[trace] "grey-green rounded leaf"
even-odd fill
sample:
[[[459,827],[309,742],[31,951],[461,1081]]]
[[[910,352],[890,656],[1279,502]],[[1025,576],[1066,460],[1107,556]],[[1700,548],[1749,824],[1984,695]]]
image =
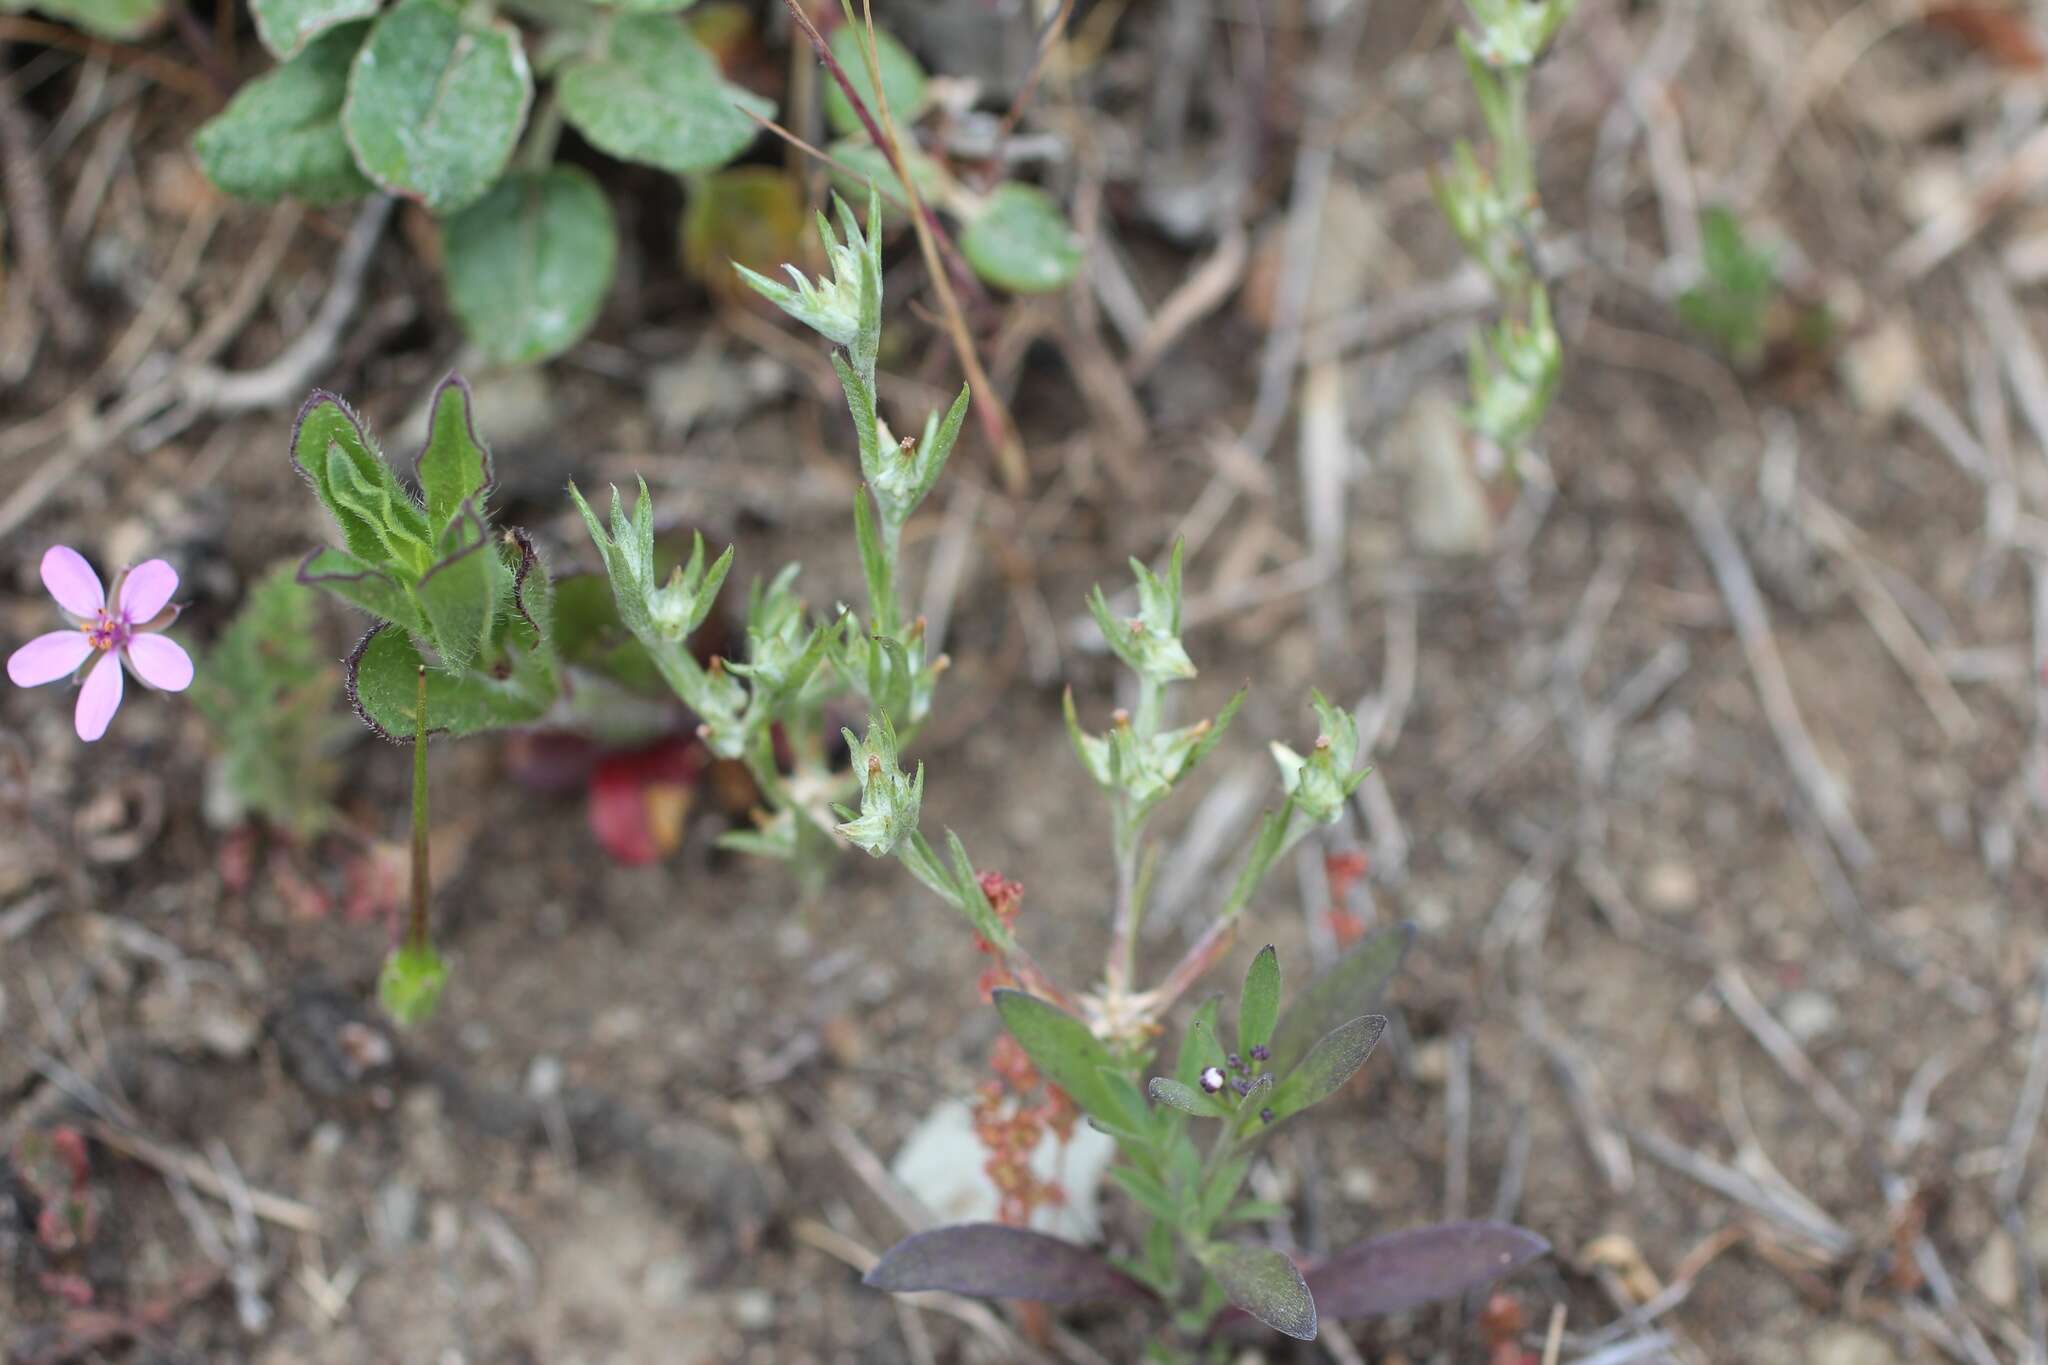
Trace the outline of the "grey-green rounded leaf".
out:
[[[624,17],[613,27],[606,55],[566,67],[557,84],[563,115],[593,145],[617,158],[652,165],[678,175],[725,166],[754,140],[759,128],[744,110],[768,118],[776,105],[725,80],[712,54],[680,22],[665,14]]]
[[[368,31],[368,24],[356,23],[333,29],[313,41],[300,54],[244,86],[222,112],[201,127],[192,142],[204,173],[222,191],[244,199],[270,200],[289,195],[317,205],[355,198],[374,188],[356,165],[340,125],[350,63]]]
[[[903,128],[920,116],[928,104],[926,74],[916,58],[890,33],[875,29],[875,53],[892,122]],[[863,49],[864,32],[854,24],[843,24],[828,38],[828,47],[878,122],[880,114]],[[824,87],[824,109],[832,129],[844,137],[864,132],[864,125],[836,79],[827,74],[820,76]]]
[[[157,24],[165,10],[164,0],[0,0],[0,14],[32,10],[72,24],[103,37],[126,40],[141,36]]]
[[[495,363],[528,363],[555,356],[576,342],[595,319],[612,279],[617,251],[617,235],[611,206],[592,176],[580,168],[558,165],[543,172],[508,175],[481,200],[443,223],[444,267],[451,303],[465,331]]]
[[[1050,292],[1064,287],[1077,275],[1082,259],[1081,247],[1057,205],[1044,191],[1018,182],[999,185],[988,197],[980,213],[965,227],[958,245],[976,274],[992,285],[1017,293]]]
[[[345,23],[373,17],[380,7],[380,0],[251,0],[251,9],[259,38],[271,53],[281,59],[288,59],[297,55],[313,40]]]
[[[453,213],[480,199],[503,172],[519,137],[533,93],[532,75],[516,30],[506,23],[476,24],[446,0],[404,0],[377,21],[352,66],[341,124],[363,172],[388,191],[417,201],[437,214]]]
[[[410,743],[415,728],[419,669],[423,659],[407,632],[381,625],[364,637],[347,663],[348,696],[359,717],[379,735],[396,743]],[[429,667],[427,678],[427,720],[430,731],[458,736],[534,723],[546,712],[548,699],[518,686],[516,680],[500,680],[489,673],[473,670],[453,674]]]

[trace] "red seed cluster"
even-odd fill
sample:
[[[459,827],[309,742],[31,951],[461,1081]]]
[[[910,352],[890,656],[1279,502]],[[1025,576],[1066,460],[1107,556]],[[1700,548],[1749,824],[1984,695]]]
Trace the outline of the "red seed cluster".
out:
[[[978,881],[998,919],[1007,928],[1013,928],[1021,907],[1023,888],[1020,883],[1006,879],[997,872],[985,871],[978,874]],[[996,990],[1016,985],[1014,977],[999,960],[997,964],[986,968],[979,977],[978,984],[982,1000],[989,1001]],[[975,940],[977,951],[987,956],[999,956],[996,947],[978,934]]]
[[[973,1116],[975,1132],[988,1155],[984,1168],[999,1192],[998,1221],[1016,1226],[1027,1226],[1037,1208],[1065,1203],[1066,1193],[1057,1182],[1041,1179],[1031,1168],[1031,1157],[1049,1130],[1062,1143],[1070,1141],[1079,1113],[1063,1091],[1042,1078],[1020,1045],[1006,1034],[995,1043],[989,1063],[996,1076],[979,1086]]]

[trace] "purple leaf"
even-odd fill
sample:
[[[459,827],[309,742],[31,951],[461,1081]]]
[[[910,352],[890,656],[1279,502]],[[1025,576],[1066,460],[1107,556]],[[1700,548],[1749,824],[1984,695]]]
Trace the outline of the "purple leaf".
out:
[[[1044,1234],[1003,1224],[973,1223],[941,1227],[910,1236],[889,1250],[863,1277],[866,1285],[890,1292],[946,1291],[974,1297],[1069,1303],[1114,1299],[1153,1300],[1152,1292],[1087,1248]]]
[[[1355,1244],[1336,1253],[1308,1271],[1306,1277],[1322,1313],[1338,1320],[1388,1314],[1458,1295],[1502,1277],[1550,1250],[1547,1240],[1524,1229],[1503,1223],[1469,1222],[1436,1225],[1394,1233]]]
[[[1500,1278],[1551,1250],[1548,1241],[1531,1231],[1499,1222],[1464,1222],[1412,1229],[1353,1244],[1307,1270],[1304,1276],[1320,1317],[1334,1321],[1386,1315],[1455,1296]],[[1211,1323],[1211,1333],[1243,1320],[1246,1314],[1235,1308],[1222,1311]]]

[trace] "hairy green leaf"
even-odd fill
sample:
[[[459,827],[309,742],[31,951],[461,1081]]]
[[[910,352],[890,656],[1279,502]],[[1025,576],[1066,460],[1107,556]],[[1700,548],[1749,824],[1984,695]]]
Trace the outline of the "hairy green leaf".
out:
[[[421,657],[406,632],[381,626],[364,637],[348,661],[348,694],[357,714],[374,732],[395,743],[409,743],[413,731]],[[430,669],[427,682],[429,730],[458,736],[530,724],[546,713],[549,698],[539,695],[531,684],[515,678],[502,679],[474,670],[455,675]]]
[[[1269,1069],[1283,1075],[1293,1068],[1316,1041],[1343,1022],[1376,1009],[1391,977],[1398,970],[1414,937],[1413,925],[1402,924],[1378,931],[1356,945],[1294,997],[1282,1014],[1271,1040]]]
[[[1006,1027],[1040,1071],[1069,1095],[1084,1112],[1102,1121],[1122,1127],[1132,1127],[1132,1117],[1126,1113],[1120,1096],[1102,1079],[1101,1070],[1116,1068],[1115,1060],[1082,1022],[1038,997],[1016,990],[997,990],[993,999]]]
[[[1254,959],[1244,980],[1238,1022],[1238,1051],[1248,1058],[1253,1049],[1265,1046],[1271,1039],[1279,1008],[1280,972],[1275,948],[1268,944]]]
[[[1298,1067],[1288,1073],[1273,1090],[1268,1104],[1277,1123],[1322,1101],[1340,1088],[1360,1069],[1386,1027],[1384,1016],[1362,1016],[1337,1027],[1313,1047]]]
[[[452,374],[437,388],[431,400],[427,439],[415,463],[415,475],[425,501],[430,525],[438,531],[449,526],[466,503],[480,515],[493,480],[491,453],[475,426],[473,394],[465,382]]]

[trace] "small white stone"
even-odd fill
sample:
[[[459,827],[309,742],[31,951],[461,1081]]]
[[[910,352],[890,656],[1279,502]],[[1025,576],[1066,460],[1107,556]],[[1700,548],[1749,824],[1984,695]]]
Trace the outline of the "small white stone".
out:
[[[1988,1302],[2001,1309],[2009,1309],[2018,1301],[2019,1281],[2016,1251],[2010,1238],[2004,1232],[1993,1232],[1971,1264],[1968,1272],[1970,1281]]]
[[[1799,990],[1787,995],[1780,1009],[1780,1019],[1786,1030],[1801,1043],[1810,1043],[1836,1029],[1840,1021],[1840,1010],[1831,998],[1817,991]]]
[[[729,1307],[733,1321],[745,1331],[762,1331],[774,1326],[776,1321],[776,1304],[773,1294],[766,1289],[754,1288],[737,1291],[728,1297]]]
[[[1913,333],[1903,322],[1893,319],[1850,343],[1842,353],[1838,368],[1849,397],[1862,412],[1881,420],[1895,414],[1922,380],[1921,361]]]
[[[1381,1188],[1379,1180],[1374,1172],[1364,1167],[1348,1167],[1341,1172],[1339,1178],[1339,1190],[1342,1197],[1349,1203],[1369,1206],[1377,1201]]]
[[[1807,1340],[1807,1359],[1810,1365],[1896,1365],[1899,1359],[1896,1351],[1886,1339],[1870,1329],[1846,1324],[1837,1324],[1822,1328]]]
[[[1641,890],[1645,907],[1655,913],[1670,914],[1692,910],[1698,903],[1700,891],[1697,874],[1690,864],[1679,860],[1667,859],[1655,863],[1642,875]]]

